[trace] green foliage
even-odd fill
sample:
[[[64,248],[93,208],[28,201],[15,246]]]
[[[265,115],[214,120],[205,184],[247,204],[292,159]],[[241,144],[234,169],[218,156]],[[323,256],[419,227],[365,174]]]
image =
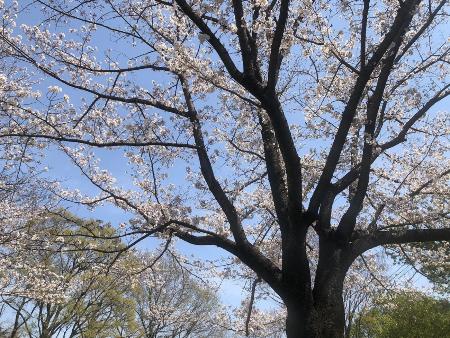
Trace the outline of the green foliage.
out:
[[[450,302],[440,299],[433,298],[417,292],[404,292],[391,297],[380,297],[371,308],[363,312],[355,322],[352,329],[351,337],[356,338],[450,338]]]
[[[64,296],[56,301],[51,300],[26,298],[21,296],[4,296],[0,301],[0,312],[3,307],[9,311],[9,315],[0,314],[0,322],[5,325],[5,336],[0,332],[0,337],[7,336],[15,338],[25,336],[46,338],[63,336],[93,338],[188,337],[224,337],[223,332],[214,322],[219,307],[218,297],[194,280],[173,261],[163,258],[156,260],[151,254],[139,254],[132,250],[126,250],[126,245],[113,227],[95,220],[83,220],[67,212],[60,210],[27,223],[30,232],[34,230],[33,239],[27,247],[29,262],[41,265],[62,277]],[[19,319],[11,321],[15,317]]]

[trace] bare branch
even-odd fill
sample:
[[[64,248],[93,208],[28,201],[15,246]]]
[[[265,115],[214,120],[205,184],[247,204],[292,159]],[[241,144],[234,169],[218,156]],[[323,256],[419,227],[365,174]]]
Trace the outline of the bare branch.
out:
[[[3,133],[5,134],[0,134],[0,138],[11,137],[33,138],[38,139],[45,139],[58,141],[63,142],[83,144],[91,146],[100,148],[111,147],[137,147],[158,146],[180,148],[197,149],[196,145],[177,143],[167,142],[145,141],[140,141],[122,140],[107,142],[99,142],[62,136],[57,136],[41,134],[27,133]]]

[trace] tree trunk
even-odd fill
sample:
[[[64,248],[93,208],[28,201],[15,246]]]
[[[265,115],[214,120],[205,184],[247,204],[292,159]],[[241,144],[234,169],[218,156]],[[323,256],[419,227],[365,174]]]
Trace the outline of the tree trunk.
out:
[[[344,337],[345,319],[345,315],[344,306],[342,298],[342,288],[341,290],[330,287],[327,291],[327,297],[315,300],[315,309],[316,313],[313,324],[317,333],[316,337],[331,338],[340,338]]]
[[[288,338],[344,338],[345,318],[344,304],[342,296],[343,288],[343,283],[347,269],[345,264],[343,264],[342,250],[322,241],[321,246],[322,250],[319,255],[319,261],[316,272],[313,292],[309,302],[308,297],[298,298],[285,299],[285,303],[287,307],[286,333]]]
[[[311,318],[314,317],[313,310],[312,308],[308,310],[303,308],[302,304],[292,304],[287,307],[286,332],[287,338],[318,337],[313,330],[312,322],[313,322]]]
[[[313,307],[306,308],[301,304],[296,305],[292,304],[287,306],[286,333],[288,338],[342,338],[344,334],[345,319],[344,314],[344,307],[342,299],[342,294],[338,289],[330,288],[325,299],[323,297],[315,302]]]
[[[52,336],[52,335],[49,329],[47,328],[43,328],[43,329],[41,333],[40,338],[51,338]]]

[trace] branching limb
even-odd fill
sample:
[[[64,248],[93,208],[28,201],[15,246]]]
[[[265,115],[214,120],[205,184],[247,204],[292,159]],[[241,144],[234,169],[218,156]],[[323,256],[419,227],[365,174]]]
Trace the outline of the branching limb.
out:
[[[352,243],[351,250],[351,256],[355,258],[362,253],[378,246],[395,244],[414,243],[420,243],[438,241],[450,241],[450,228],[444,228],[442,229],[413,229],[394,231],[378,231],[374,233],[362,236],[358,238]]]
[[[274,36],[272,40],[270,55],[268,74],[267,86],[267,90],[271,92],[275,91],[282,59],[283,57],[283,52],[281,49],[281,45],[287,22],[289,12],[289,8],[290,0],[281,0],[280,11],[275,30]]]
[[[99,142],[82,139],[68,137],[62,136],[55,136],[43,134],[27,133],[7,133],[3,134],[0,134],[0,138],[13,137],[29,138],[40,139],[44,139],[57,141],[62,142],[83,144],[91,146],[100,148],[111,147],[139,147],[156,146],[171,147],[180,148],[197,149],[197,146],[189,144],[167,142],[145,141],[141,141],[121,140],[109,142]]]
[[[340,158],[351,125],[356,114],[357,108],[372,74],[376,67],[380,62],[387,51],[391,49],[392,44],[398,48],[412,20],[416,7],[420,1],[418,0],[412,0],[400,7],[398,11],[395,19],[390,29],[369,60],[366,65],[361,71],[358,77],[346,106],[342,114],[341,122],[337,131],[332,145],[328,154],[324,168],[320,177],[316,188],[311,198],[308,210],[310,214],[316,215],[318,211],[323,197],[331,187],[331,181]]]
[[[426,115],[433,106],[450,95],[450,85],[446,85],[418,110],[404,125],[396,137],[380,145],[380,151],[372,155],[372,163],[382,154],[387,150],[392,148],[406,141],[406,137],[408,133],[419,119]],[[336,196],[343,191],[358,178],[361,167],[361,163],[357,163],[351,170],[335,183],[332,185],[332,190]]]
[[[196,245],[211,245],[219,247],[229,252],[237,257],[254,271],[272,287],[276,292],[280,292],[281,284],[281,273],[280,269],[260,253],[255,250],[252,250],[248,247],[240,247],[230,240],[218,235],[213,235],[197,236],[186,231],[177,229],[174,233],[174,235],[187,242]]]
[[[394,64],[394,60],[402,41],[400,37],[400,41],[396,41],[393,48],[389,50],[389,55],[384,61],[377,83],[374,93],[369,99],[367,110],[367,115],[364,132],[364,144],[358,183],[355,194],[351,200],[350,205],[340,222],[337,230],[339,235],[345,238],[349,238],[353,230],[356,223],[356,219],[362,208],[364,199],[367,191],[369,182],[371,165],[373,161],[374,136],[375,132],[377,118],[386,85]]]
[[[214,49],[223,63],[229,73],[233,78],[239,82],[241,82],[243,78],[243,74],[238,70],[233,61],[227,50],[208,26],[201,18],[185,0],[175,0],[178,5],[183,12],[199,29],[202,33],[208,36],[208,41]]]
[[[269,181],[272,195],[278,220],[282,228],[286,228],[288,226],[287,211],[288,204],[287,197],[287,187],[284,179],[285,173],[282,160],[279,151],[274,133],[266,113],[261,111],[258,115],[261,128],[261,137],[263,142],[265,159]]]
[[[256,288],[258,283],[261,281],[260,278],[257,278],[253,281],[252,286],[250,292],[250,297],[248,309],[245,324],[245,335],[248,337],[250,334],[250,326],[251,314],[252,314],[255,297]]]
[[[182,84],[185,99],[189,112],[192,125],[194,138],[197,148],[197,152],[201,171],[209,189],[225,214],[229,222],[231,231],[238,245],[247,245],[249,244],[237,212],[234,206],[230,200],[226,195],[222,187],[215,176],[213,168],[207,152],[203,137],[202,129],[194,103],[192,98],[187,80],[181,75],[179,77]]]

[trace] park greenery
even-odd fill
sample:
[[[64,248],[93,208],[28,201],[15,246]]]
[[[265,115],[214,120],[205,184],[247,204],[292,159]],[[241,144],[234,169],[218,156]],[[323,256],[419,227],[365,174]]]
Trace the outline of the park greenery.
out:
[[[436,299],[417,292],[403,292],[394,295],[379,297],[375,301],[373,305],[361,313],[355,322],[350,336],[356,338],[413,338],[418,337],[437,338],[446,337],[450,331],[450,304],[448,300],[442,299]]]
[[[88,338],[133,337],[224,337],[224,329],[218,325],[221,308],[217,296],[207,289],[186,272],[180,269],[175,260],[168,258],[157,260],[149,254],[126,251],[119,261],[116,257],[125,246],[117,236],[117,232],[109,225],[94,220],[84,221],[66,213],[57,213],[38,220],[34,220],[28,225],[34,229],[40,228],[40,234],[50,240],[51,246],[47,246],[47,250],[41,250],[38,246],[27,248],[29,264],[44,267],[55,274],[62,277],[59,281],[63,292],[56,298],[48,299],[19,294],[4,294],[1,299],[0,328],[1,336],[10,338],[31,337],[47,338],[56,337],[84,337]],[[104,237],[117,237],[114,241],[101,242]],[[150,265],[146,264],[155,261]]]

